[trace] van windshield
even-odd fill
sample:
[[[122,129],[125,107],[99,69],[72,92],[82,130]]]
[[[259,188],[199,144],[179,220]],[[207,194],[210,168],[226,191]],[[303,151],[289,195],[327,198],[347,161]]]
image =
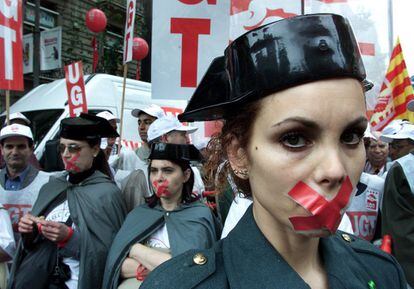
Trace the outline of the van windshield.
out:
[[[34,144],[36,149],[37,146],[45,136],[54,124],[63,113],[64,109],[51,109],[47,110],[26,111],[22,112],[31,122],[30,128],[31,127],[34,139]],[[3,124],[5,119],[5,115],[0,118],[0,123]]]

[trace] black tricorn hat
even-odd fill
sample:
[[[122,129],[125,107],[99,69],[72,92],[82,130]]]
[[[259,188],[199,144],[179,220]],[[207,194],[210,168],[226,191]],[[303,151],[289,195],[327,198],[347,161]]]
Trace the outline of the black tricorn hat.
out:
[[[119,135],[106,119],[89,114],[81,113],[79,117],[74,117],[66,118],[61,121],[60,128],[60,137],[76,140],[84,140],[100,138],[107,137],[118,137]]]
[[[181,144],[159,143],[154,143],[151,147],[151,151],[150,155],[147,159],[154,160],[152,159],[167,160],[173,160],[196,161],[201,161],[203,158],[199,151],[194,145],[190,144]]]
[[[334,14],[310,14],[277,21],[248,32],[238,38],[227,47],[223,56],[214,59],[191,98],[184,112],[178,116],[180,121],[201,121],[225,118],[235,112],[240,104],[256,100],[278,91],[298,85],[319,80],[342,77],[350,77],[359,80],[363,85],[364,89],[371,88],[367,85],[365,70],[356,40],[349,22],[344,17]]]

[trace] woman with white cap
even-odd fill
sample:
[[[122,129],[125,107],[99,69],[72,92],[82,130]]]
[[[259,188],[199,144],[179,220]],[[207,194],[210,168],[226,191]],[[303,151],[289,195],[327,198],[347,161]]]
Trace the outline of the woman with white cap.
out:
[[[365,152],[362,139],[367,123],[364,98],[365,71],[357,44],[348,21],[339,15],[329,14],[311,14],[278,21],[248,32],[231,43],[225,51],[224,57],[216,58],[210,66],[184,112],[179,117],[180,121],[203,121],[217,119],[226,119],[221,135],[211,140],[216,156],[209,160],[211,167],[217,166],[223,159],[227,160],[225,170],[232,175],[239,189],[246,195],[252,197],[253,203],[233,230],[212,249],[190,251],[161,265],[148,276],[141,289],[156,288],[235,288],[239,289],[270,288],[332,288],[406,288],[405,278],[395,259],[366,242],[337,230],[340,221],[353,196],[365,162]]]

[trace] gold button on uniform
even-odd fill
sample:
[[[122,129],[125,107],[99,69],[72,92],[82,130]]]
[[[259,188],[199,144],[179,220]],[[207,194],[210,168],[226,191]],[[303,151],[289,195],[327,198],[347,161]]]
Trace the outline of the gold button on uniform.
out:
[[[347,234],[342,234],[342,238],[347,242],[351,242],[352,241],[351,237]]]
[[[207,263],[207,259],[202,253],[198,253],[196,254],[195,254],[193,258],[193,262],[198,265],[203,265]]]

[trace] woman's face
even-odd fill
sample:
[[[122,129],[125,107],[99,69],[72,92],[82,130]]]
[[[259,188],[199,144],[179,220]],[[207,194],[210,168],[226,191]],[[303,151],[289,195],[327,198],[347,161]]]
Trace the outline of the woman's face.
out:
[[[270,225],[275,225],[284,230],[294,230],[306,235],[319,236],[329,235],[329,230],[323,229],[312,223],[312,216],[318,212],[306,204],[306,197],[310,197],[307,201],[329,204],[338,194],[348,203],[351,194],[350,185],[355,187],[360,177],[365,162],[365,152],[362,139],[366,124],[364,97],[362,87],[356,79],[336,79],[320,81],[302,85],[273,94],[263,99],[253,127],[247,151],[246,166],[248,170],[250,183],[254,200],[254,213],[256,218]],[[306,216],[305,220],[311,223],[307,225],[300,221],[302,228],[298,230],[293,224],[291,217]],[[332,202],[328,211],[321,219],[334,217],[338,200]],[[310,187],[317,197],[311,197],[309,193],[304,193],[303,187]],[[343,210],[337,210],[336,214],[343,214]]]
[[[166,160],[152,160],[150,166],[150,180],[156,194],[159,198],[164,199],[180,199],[182,194],[183,185],[187,182],[190,176],[190,169],[183,172],[180,166],[170,161]]]
[[[76,140],[61,138],[60,141],[60,150],[62,159],[65,166],[65,170],[71,173],[77,173],[82,172],[91,168],[93,163],[94,157],[96,157],[99,151],[99,145],[93,146],[95,147],[90,147],[86,141]]]

